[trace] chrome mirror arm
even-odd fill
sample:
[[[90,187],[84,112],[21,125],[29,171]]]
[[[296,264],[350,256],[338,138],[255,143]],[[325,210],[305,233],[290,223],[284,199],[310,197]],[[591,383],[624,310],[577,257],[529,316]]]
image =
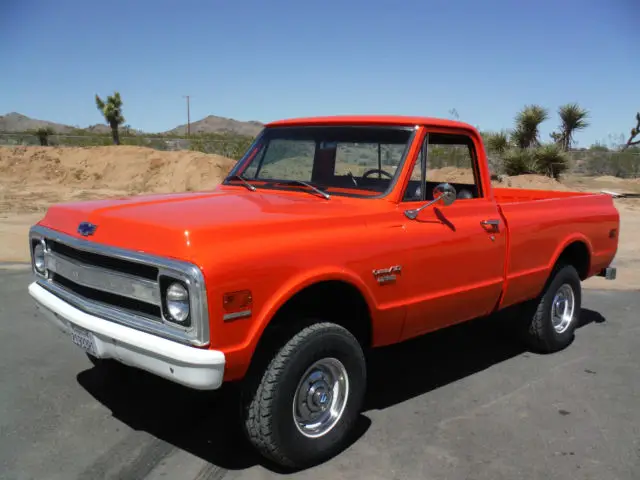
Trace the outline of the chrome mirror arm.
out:
[[[413,209],[405,210],[405,215],[410,219],[414,219],[418,217],[419,212],[428,207],[432,205],[442,199],[442,198],[445,194],[444,193],[418,208],[417,209]]]
[[[439,201],[442,201],[445,206],[451,205],[456,200],[456,191],[454,187],[448,183],[441,183],[434,188],[433,193],[434,199],[416,209],[405,210],[404,213],[409,219],[416,219],[420,211],[430,206]]]

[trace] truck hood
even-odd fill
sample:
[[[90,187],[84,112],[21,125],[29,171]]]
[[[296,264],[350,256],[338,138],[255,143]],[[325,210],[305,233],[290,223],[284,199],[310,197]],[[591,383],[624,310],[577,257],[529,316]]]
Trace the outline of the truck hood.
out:
[[[169,257],[192,260],[198,248],[213,247],[212,243],[242,241],[260,236],[289,233],[311,228],[324,229],[342,224],[354,225],[354,213],[362,208],[359,203],[345,197],[332,196],[329,200],[307,192],[267,191],[242,192],[234,189],[207,192],[151,195],[57,204],[50,207],[40,225],[72,236],[107,245]],[[94,235],[84,237],[77,232],[80,222],[89,222],[97,226]],[[366,204],[379,203],[372,201]]]

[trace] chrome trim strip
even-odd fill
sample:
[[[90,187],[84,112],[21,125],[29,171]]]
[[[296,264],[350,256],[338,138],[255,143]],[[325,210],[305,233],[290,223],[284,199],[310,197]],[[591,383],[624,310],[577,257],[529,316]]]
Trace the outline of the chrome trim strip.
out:
[[[161,298],[158,284],[150,280],[94,266],[68,258],[63,255],[48,251],[45,254],[45,265],[47,269],[77,284],[102,291],[155,305],[161,306]]]
[[[241,311],[232,313],[224,314],[223,317],[223,321],[229,321],[237,319],[244,318],[251,316],[252,312],[251,310],[243,310],[245,311]]]
[[[53,284],[52,280],[32,270],[39,284],[64,298],[71,303],[75,302],[77,307],[101,317],[115,322],[131,326],[157,335],[197,346],[207,346],[210,341],[209,314],[205,282],[203,273],[196,265],[192,263],[119,248],[97,243],[93,241],[76,238],[40,225],[33,225],[29,231],[30,253],[32,257],[31,245],[34,240],[49,239],[77,249],[159,268],[158,276],[169,276],[183,281],[189,288],[192,324],[188,327],[183,327],[171,322],[163,316],[161,319],[155,320],[114,307],[99,305],[81,298],[77,295],[66,292],[59,286]]]

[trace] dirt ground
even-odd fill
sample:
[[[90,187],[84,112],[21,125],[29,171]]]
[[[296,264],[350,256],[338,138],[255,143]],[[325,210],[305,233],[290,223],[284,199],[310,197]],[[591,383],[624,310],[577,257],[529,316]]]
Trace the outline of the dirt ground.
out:
[[[39,221],[50,204],[63,201],[74,201],[153,192],[161,193],[210,189],[219,183],[233,166],[234,161],[224,157],[188,151],[165,152],[142,147],[120,146],[111,147],[0,147],[0,262],[25,262],[30,260],[26,241],[29,226]],[[640,290],[640,199],[619,199],[614,202],[621,213],[620,245],[614,264],[618,267],[618,279],[613,282],[594,277],[586,282],[584,287]],[[640,179],[629,180],[612,177],[566,177],[560,183],[552,179],[535,175],[522,175],[493,182],[495,186],[517,188],[586,191],[608,190],[617,192],[640,193]],[[439,170],[439,175],[449,181],[460,181],[467,176],[461,169],[447,167]]]

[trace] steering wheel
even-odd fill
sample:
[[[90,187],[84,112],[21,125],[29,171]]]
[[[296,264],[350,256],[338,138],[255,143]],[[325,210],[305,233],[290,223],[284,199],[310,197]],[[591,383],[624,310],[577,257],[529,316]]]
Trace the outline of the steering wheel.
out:
[[[372,169],[363,173],[362,178],[366,178],[369,174],[375,173],[377,172],[385,175],[390,179],[394,178],[393,177],[393,175],[383,170],[379,169]]]

